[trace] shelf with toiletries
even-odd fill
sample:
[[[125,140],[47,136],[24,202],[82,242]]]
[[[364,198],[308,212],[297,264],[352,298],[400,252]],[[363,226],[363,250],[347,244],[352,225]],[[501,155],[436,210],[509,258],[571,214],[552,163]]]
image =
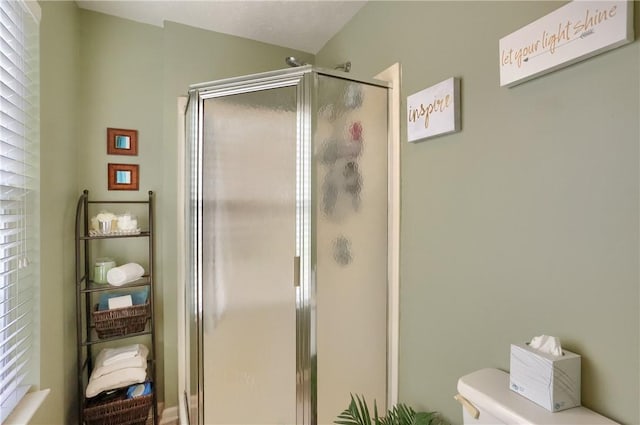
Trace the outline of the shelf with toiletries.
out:
[[[100,292],[115,291],[113,290],[134,288],[148,286],[152,283],[149,275],[143,275],[142,277],[131,282],[122,285],[116,289],[112,286],[101,283],[97,283],[92,280],[89,280],[86,286],[79,290],[84,293]]]
[[[80,237],[81,240],[104,239],[127,238],[134,238],[149,237],[151,232],[145,231],[141,231],[137,233],[126,234],[128,233],[120,233],[98,234],[100,233],[91,234],[91,233],[85,236]]]
[[[80,424],[93,425],[107,423],[111,425],[141,423],[158,425],[157,396],[153,388],[156,378],[153,253],[154,249],[153,210],[154,194],[150,190],[148,200],[110,200],[104,201],[89,199],[89,192],[84,190],[78,201],[76,215],[76,275],[79,418]],[[137,358],[110,365],[109,356],[119,353],[118,359],[128,354]]]

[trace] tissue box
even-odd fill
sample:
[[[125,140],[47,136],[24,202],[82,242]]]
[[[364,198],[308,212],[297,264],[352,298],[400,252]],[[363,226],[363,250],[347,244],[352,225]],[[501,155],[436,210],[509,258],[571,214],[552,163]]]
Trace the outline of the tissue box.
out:
[[[580,355],[564,350],[562,356],[554,356],[531,348],[526,344],[512,344],[510,359],[510,389],[552,412],[556,412],[581,405],[581,359]]]

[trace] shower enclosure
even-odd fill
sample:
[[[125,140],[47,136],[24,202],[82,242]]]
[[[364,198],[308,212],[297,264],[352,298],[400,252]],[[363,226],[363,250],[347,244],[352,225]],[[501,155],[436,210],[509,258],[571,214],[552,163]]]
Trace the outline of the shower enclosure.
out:
[[[187,364],[182,403],[189,407],[189,424],[331,424],[350,401],[350,393],[364,395],[371,405],[375,398],[379,411],[385,412],[387,397],[387,322],[388,88],[385,82],[348,79],[345,73],[303,67],[195,85],[190,88],[186,122],[188,186],[187,194],[186,340]]]

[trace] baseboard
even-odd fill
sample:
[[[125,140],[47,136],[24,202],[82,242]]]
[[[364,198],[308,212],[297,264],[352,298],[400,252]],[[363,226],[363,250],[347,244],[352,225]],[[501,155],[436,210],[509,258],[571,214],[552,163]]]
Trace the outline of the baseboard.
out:
[[[158,403],[158,410],[160,413],[160,420],[159,425],[178,425],[179,423],[178,410],[177,406],[169,407],[165,409],[163,403]]]

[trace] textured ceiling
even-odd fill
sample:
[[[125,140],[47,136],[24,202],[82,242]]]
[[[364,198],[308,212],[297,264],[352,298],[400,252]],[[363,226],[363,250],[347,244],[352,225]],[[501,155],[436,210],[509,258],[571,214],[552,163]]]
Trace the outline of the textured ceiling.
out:
[[[79,7],[140,22],[158,26],[162,26],[165,20],[290,48],[314,54],[354,16],[367,1],[316,1],[312,0],[302,1],[220,1],[216,0],[200,1],[181,0],[165,1],[131,0],[127,1],[77,0]]]

